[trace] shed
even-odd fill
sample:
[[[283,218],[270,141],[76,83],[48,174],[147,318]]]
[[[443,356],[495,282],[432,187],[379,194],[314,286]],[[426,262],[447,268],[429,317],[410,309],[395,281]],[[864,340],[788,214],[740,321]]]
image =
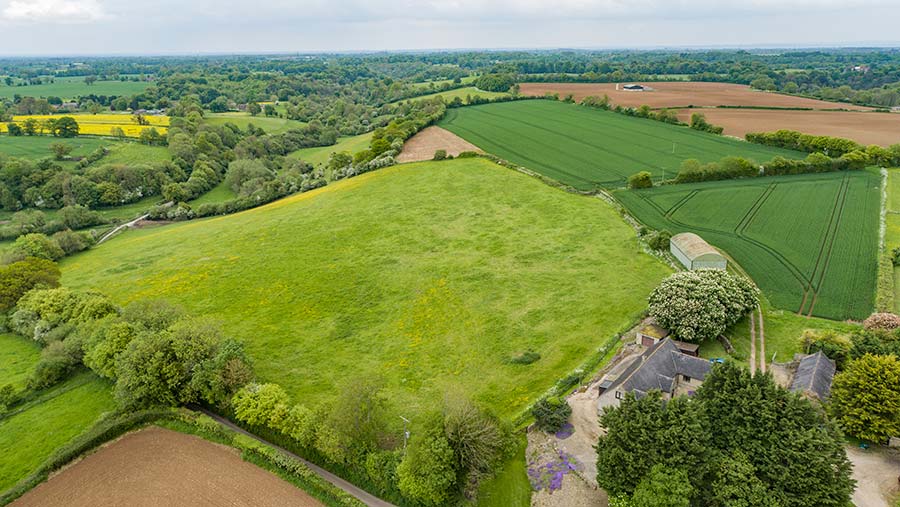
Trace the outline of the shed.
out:
[[[638,84],[625,84],[623,87],[624,90],[629,91],[644,91],[645,89],[646,88],[642,85]]]
[[[705,269],[726,269],[727,265],[727,259],[717,250],[699,236],[693,233],[681,233],[672,237],[670,241],[670,251],[688,270]]]
[[[671,334],[669,330],[661,327],[655,323],[651,322],[641,327],[636,333],[636,343],[645,347],[651,347]]]
[[[836,369],[835,363],[825,355],[821,350],[814,354],[804,357],[800,362],[789,390],[823,401],[829,397],[831,386]]]

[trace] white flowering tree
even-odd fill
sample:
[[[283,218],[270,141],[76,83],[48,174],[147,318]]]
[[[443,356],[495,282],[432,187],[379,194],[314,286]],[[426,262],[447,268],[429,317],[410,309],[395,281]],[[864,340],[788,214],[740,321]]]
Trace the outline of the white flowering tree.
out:
[[[751,281],[743,277],[730,274],[722,270],[708,269],[675,273],[664,280],[649,296],[649,313],[660,325],[671,330],[679,340],[697,343],[716,337],[758,305],[759,290]]]

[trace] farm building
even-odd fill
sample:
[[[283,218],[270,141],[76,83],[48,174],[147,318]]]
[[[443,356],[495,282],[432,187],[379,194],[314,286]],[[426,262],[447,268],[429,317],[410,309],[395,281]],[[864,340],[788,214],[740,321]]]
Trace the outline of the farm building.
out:
[[[645,87],[643,85],[637,84],[627,84],[622,86],[623,90],[628,91],[645,91]]]
[[[641,327],[636,333],[636,344],[648,348],[653,346],[665,339],[671,335],[671,331],[661,327],[654,322],[649,322]],[[695,344],[672,340],[678,349],[683,353],[695,357],[699,356],[699,345]]]
[[[811,398],[823,401],[829,397],[831,385],[836,369],[835,363],[821,351],[801,359],[789,390]]]
[[[727,260],[720,252],[710,245],[698,235],[691,233],[681,233],[672,237],[670,241],[670,251],[688,270],[705,269],[726,269],[727,265]]]
[[[645,351],[618,375],[611,373],[601,383],[599,388],[598,411],[604,407],[617,405],[626,393],[632,392],[638,397],[642,397],[652,390],[662,391],[664,400],[683,394],[692,395],[701,384],[710,370],[711,366],[708,360],[688,355],[681,351],[674,340],[665,338]]]

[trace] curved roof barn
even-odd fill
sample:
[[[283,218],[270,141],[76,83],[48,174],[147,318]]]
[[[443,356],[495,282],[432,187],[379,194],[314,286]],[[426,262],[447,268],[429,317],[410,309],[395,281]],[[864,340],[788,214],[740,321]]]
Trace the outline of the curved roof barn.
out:
[[[670,251],[686,268],[691,270],[700,269],[726,269],[727,265],[727,259],[717,250],[699,236],[693,233],[686,232],[678,234],[672,237],[670,241]]]

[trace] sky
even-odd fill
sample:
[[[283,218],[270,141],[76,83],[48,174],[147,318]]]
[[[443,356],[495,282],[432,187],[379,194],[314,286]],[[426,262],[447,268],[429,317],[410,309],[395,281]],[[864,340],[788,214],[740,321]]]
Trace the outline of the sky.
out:
[[[303,52],[485,48],[594,48],[822,46],[900,45],[900,0],[383,0],[0,0],[0,55],[72,55]]]

